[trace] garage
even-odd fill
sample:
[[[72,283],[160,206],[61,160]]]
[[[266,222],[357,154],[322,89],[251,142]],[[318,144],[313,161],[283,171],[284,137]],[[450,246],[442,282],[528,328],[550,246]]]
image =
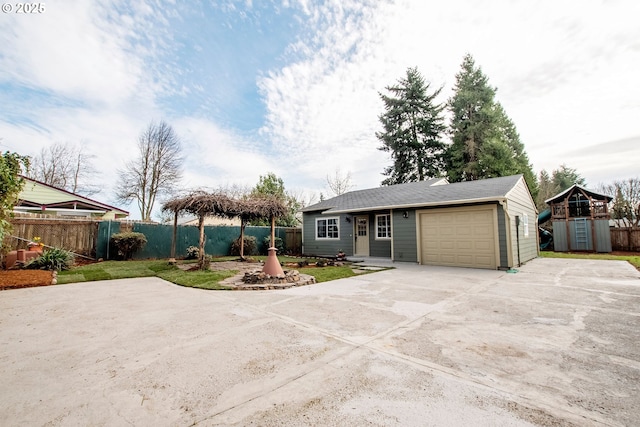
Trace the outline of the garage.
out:
[[[394,262],[409,262],[421,264],[489,269],[509,270],[537,257],[539,248],[536,230],[537,209],[523,175],[450,183],[441,178],[348,192],[303,209],[303,244],[306,255],[333,254],[343,251],[347,256],[389,258]],[[333,236],[327,236],[321,226],[331,220],[337,230]],[[356,224],[362,225],[362,233],[355,237],[361,230],[355,228]]]
[[[498,265],[499,254],[497,240],[497,209],[495,205],[477,206],[426,210],[418,212],[419,245],[420,259],[420,264],[496,269]]]

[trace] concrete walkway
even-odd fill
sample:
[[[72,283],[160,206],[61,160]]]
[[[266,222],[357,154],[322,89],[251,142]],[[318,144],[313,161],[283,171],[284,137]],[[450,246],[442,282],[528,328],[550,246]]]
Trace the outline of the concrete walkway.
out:
[[[326,283],[275,291],[208,291],[179,287],[156,278],[95,282],[0,292],[0,424],[4,426],[42,425],[229,426],[625,426],[640,425],[640,273],[625,262],[536,259],[514,273],[399,264],[394,269]]]

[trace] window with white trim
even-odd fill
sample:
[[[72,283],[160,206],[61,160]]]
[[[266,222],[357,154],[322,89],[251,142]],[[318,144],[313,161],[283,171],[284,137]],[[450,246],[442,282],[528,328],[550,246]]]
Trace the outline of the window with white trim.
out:
[[[529,232],[528,215],[525,213],[523,213],[523,223],[524,237],[528,237],[529,236]]]
[[[376,239],[391,239],[391,214],[383,214],[381,215],[376,215]]]
[[[330,218],[316,218],[316,239],[339,239],[339,217],[332,217]]]

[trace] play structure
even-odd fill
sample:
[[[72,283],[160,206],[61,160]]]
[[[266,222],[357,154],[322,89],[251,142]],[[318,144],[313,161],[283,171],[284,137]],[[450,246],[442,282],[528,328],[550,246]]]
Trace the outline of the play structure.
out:
[[[610,230],[609,225],[610,215],[608,209],[608,204],[613,198],[584,188],[577,184],[545,201],[551,207],[539,214],[538,221],[539,225],[551,220],[553,229],[552,234],[539,226],[540,250],[553,250],[557,252],[582,251],[607,253],[612,251]]]

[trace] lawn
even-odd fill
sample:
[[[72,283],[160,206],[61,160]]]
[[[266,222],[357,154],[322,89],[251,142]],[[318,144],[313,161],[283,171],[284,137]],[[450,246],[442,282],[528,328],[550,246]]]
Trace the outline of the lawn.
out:
[[[566,258],[587,259],[618,260],[627,261],[635,267],[640,270],[640,255],[634,253],[629,255],[589,253],[567,253],[561,252],[541,251],[539,256],[550,258]]]
[[[218,271],[204,270],[185,271],[174,265],[170,264],[165,260],[145,260],[141,261],[107,261],[74,267],[70,270],[58,272],[58,284],[90,281],[144,277],[157,277],[182,286],[221,290],[230,288],[219,285],[219,282],[238,273],[236,270],[222,270]],[[334,266],[309,268],[287,267],[297,269],[302,273],[314,276],[319,283],[368,273],[372,271],[354,272],[354,266],[350,265]],[[297,263],[302,259],[283,256],[278,259],[284,263]],[[211,262],[230,261],[235,261],[238,257],[221,257],[215,258]],[[264,260],[267,256],[257,256],[256,260]],[[192,265],[196,261],[178,261]],[[315,263],[316,259],[306,259],[310,263]]]

